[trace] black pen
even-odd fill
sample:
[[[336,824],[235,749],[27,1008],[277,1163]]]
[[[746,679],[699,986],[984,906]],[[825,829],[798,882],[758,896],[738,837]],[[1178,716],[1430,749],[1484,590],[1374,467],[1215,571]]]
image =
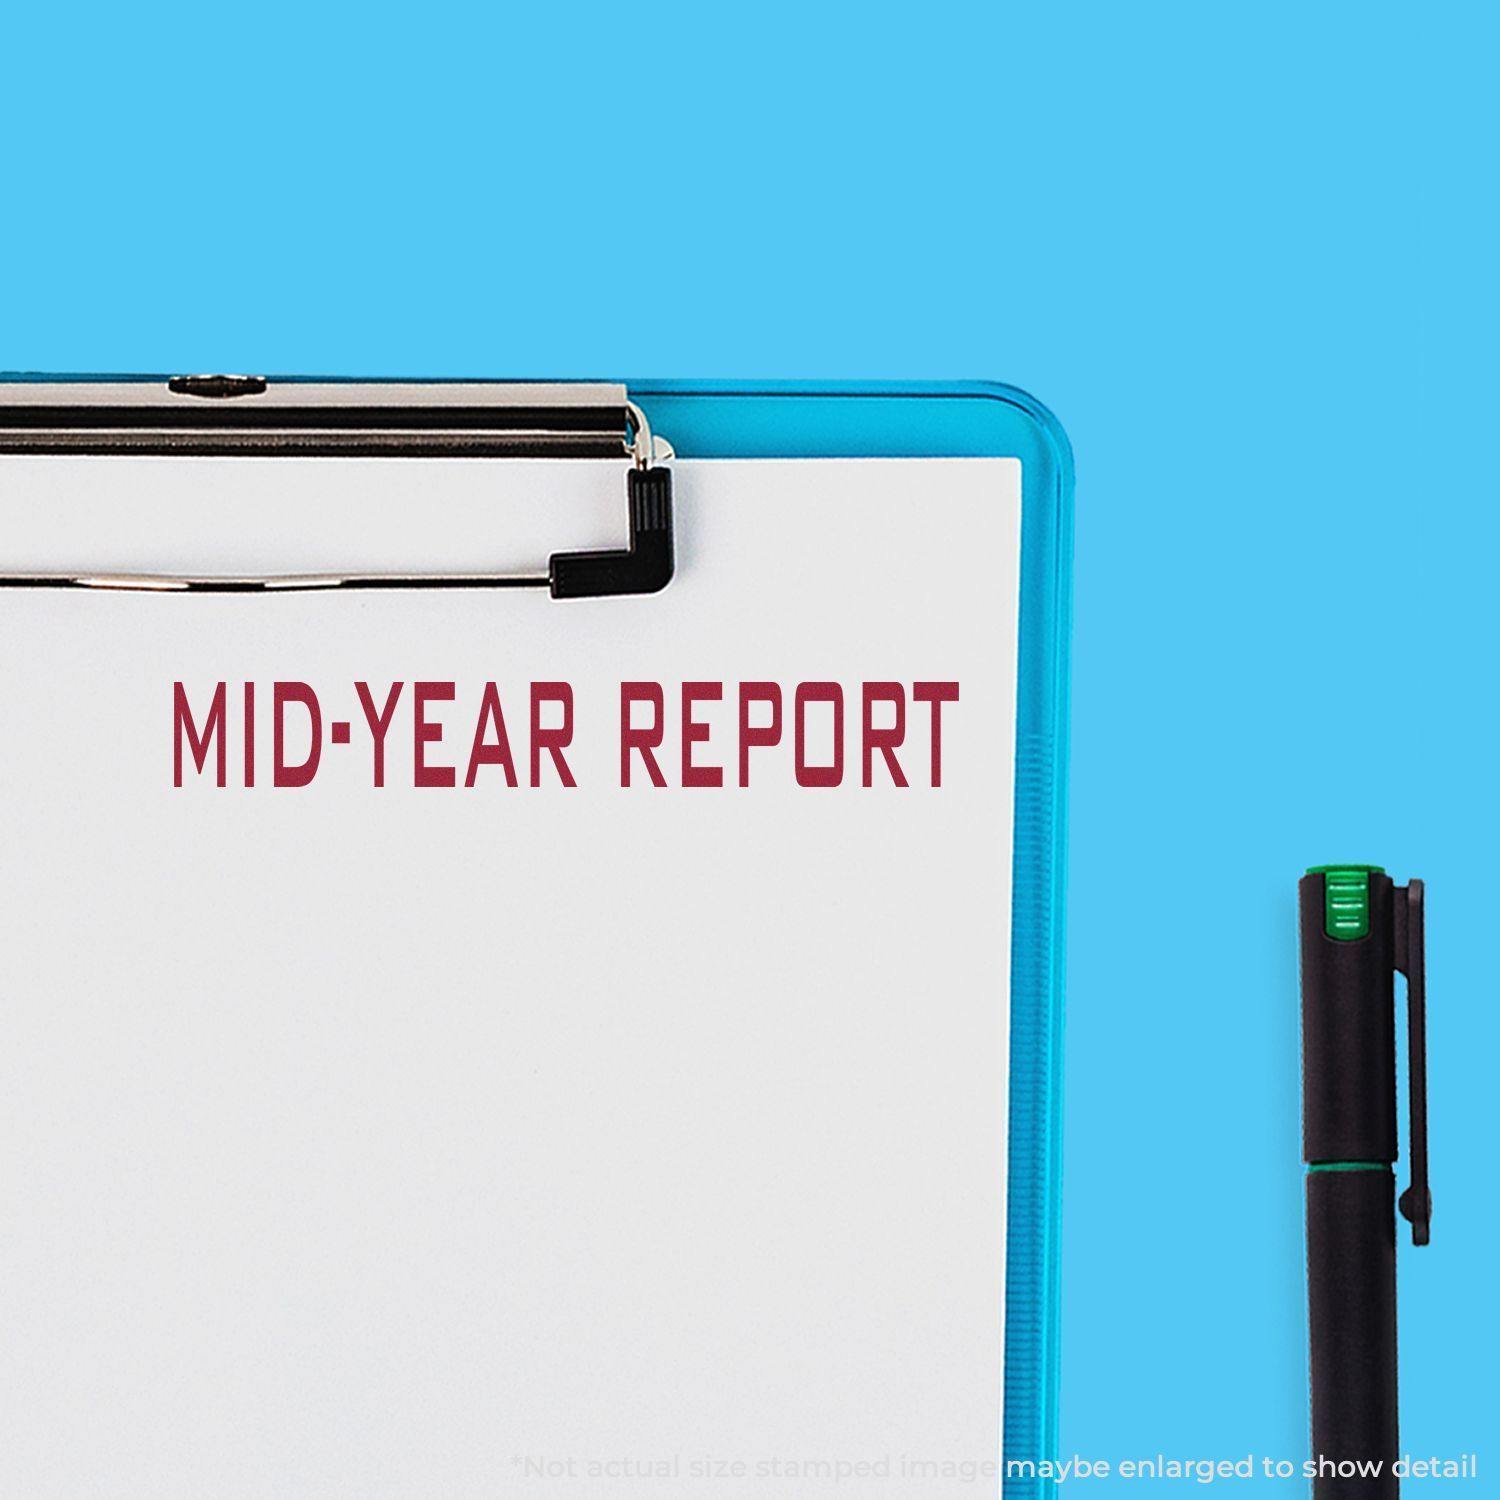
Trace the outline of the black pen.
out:
[[[1300,882],[1303,1075],[1303,1130],[1306,1188],[1313,1480],[1317,1500],[1366,1500],[1398,1494],[1398,1451],[1394,1162],[1397,1158],[1394,972],[1407,975],[1411,1186],[1400,1197],[1400,1212],[1411,1222],[1414,1244],[1427,1244],[1431,1209],[1427,1170],[1423,882],[1397,887],[1379,866],[1314,866]]]

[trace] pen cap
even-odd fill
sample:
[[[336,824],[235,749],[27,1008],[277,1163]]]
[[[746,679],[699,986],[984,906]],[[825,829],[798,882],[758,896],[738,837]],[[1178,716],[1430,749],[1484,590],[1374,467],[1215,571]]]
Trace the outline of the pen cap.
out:
[[[1301,946],[1304,1159],[1310,1163],[1394,1162],[1397,1158],[1394,985],[1395,957],[1393,881],[1379,868],[1346,866],[1312,870],[1299,883]]]

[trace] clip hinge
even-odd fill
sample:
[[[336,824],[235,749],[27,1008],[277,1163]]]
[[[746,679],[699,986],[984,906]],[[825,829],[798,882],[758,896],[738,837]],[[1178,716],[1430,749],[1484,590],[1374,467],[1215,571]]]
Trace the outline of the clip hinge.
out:
[[[1394,938],[1396,968],[1406,976],[1408,996],[1408,1063],[1411,1184],[1399,1197],[1399,1211],[1411,1223],[1414,1245],[1429,1244],[1432,1203],[1428,1177],[1424,882],[1413,878],[1407,886],[1395,889]]]

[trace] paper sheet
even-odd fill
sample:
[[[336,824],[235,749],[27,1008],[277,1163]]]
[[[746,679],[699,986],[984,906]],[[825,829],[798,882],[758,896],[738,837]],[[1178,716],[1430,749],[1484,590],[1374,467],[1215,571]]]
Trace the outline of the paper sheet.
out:
[[[206,598],[0,592],[0,822],[5,964],[0,1024],[0,1495],[59,1497],[955,1495],[997,1494],[1002,1378],[1004,1191],[1020,470],[1013,460],[679,462],[679,577],[655,598],[556,603],[541,593]],[[537,566],[555,549],[615,543],[624,529],[621,470],[605,462],[0,459],[0,567]],[[246,683],[254,684],[253,770],[246,771]]]

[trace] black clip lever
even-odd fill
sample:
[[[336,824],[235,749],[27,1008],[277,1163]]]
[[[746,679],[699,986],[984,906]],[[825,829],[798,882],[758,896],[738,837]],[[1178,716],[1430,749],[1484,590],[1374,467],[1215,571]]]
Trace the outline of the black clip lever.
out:
[[[674,552],[671,473],[668,468],[634,466],[627,475],[629,542],[627,549],[556,553],[549,558],[548,579],[551,596],[556,599],[644,594],[660,591],[671,581],[674,571]]]
[[[1432,1205],[1428,1176],[1428,1143],[1426,1055],[1424,881],[1413,878],[1405,888],[1398,888],[1394,914],[1394,944],[1397,969],[1406,976],[1408,993],[1408,1060],[1411,1184],[1399,1197],[1399,1211],[1411,1223],[1414,1245],[1429,1244]]]

